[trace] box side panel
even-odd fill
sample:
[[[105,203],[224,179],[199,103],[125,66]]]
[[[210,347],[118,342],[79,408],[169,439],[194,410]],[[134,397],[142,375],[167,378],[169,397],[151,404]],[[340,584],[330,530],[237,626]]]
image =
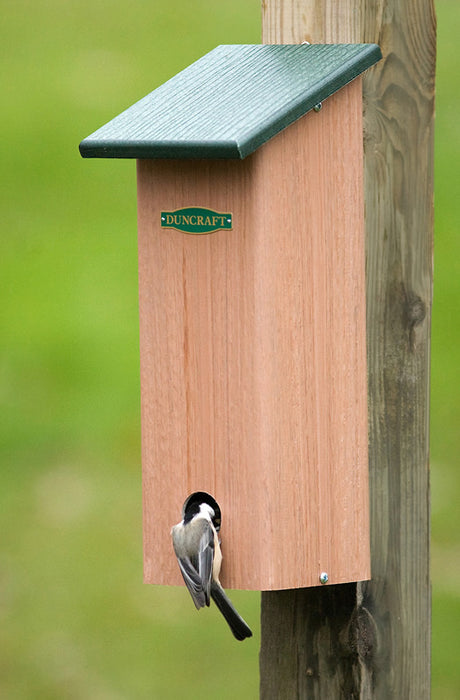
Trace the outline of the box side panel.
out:
[[[263,569],[266,589],[317,585],[320,571],[327,571],[330,584],[370,578],[366,348],[365,321],[365,263],[363,205],[361,85],[359,79],[326,101],[320,113],[310,113],[259,151],[260,179],[264,179],[260,209],[266,213],[267,225],[263,228],[264,244],[258,248],[256,280],[262,287],[256,301],[256,309],[263,307],[261,300],[270,293],[271,303],[264,306],[265,315],[256,314],[258,353],[263,362],[258,390],[263,407],[260,441],[267,448],[262,462],[273,472],[263,492],[266,498],[265,511],[270,512],[264,535],[268,550]],[[288,570],[286,552],[294,543]]]

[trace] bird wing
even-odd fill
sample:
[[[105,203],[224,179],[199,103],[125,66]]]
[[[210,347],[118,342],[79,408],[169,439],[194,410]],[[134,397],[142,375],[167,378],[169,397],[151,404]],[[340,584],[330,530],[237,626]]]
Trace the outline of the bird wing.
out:
[[[212,577],[214,553],[214,530],[210,523],[206,523],[207,526],[202,535],[199,546],[198,563],[198,570],[199,576],[202,582],[203,588],[205,595],[206,605],[209,606],[210,602],[211,581]]]
[[[206,595],[204,590],[202,581],[197,571],[189,558],[178,558],[178,562],[183,579],[197,609],[203,608],[206,604]]]
[[[209,606],[214,553],[214,530],[211,524],[203,519],[201,530],[198,535],[198,539],[195,539],[195,533],[192,541],[187,544],[186,549],[197,553],[192,556],[178,556],[177,551],[176,554],[182,576],[197,609],[205,606]]]

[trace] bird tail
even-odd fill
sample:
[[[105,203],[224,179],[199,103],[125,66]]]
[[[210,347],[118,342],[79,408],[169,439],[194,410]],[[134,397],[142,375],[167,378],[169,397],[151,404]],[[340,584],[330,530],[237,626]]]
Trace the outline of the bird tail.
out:
[[[213,581],[211,585],[211,596],[215,603],[227,622],[235,638],[240,641],[252,636],[252,631],[243,619],[234,608],[231,602],[220,584],[215,581]]]

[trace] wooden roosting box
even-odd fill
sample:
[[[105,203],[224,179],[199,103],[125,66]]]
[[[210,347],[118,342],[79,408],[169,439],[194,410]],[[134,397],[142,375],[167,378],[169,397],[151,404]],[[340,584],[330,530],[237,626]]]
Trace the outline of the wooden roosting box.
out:
[[[213,494],[222,510],[223,584],[228,587],[264,590],[316,586],[325,571],[331,584],[360,580],[370,577],[367,440],[362,98],[360,74],[382,56],[377,45],[253,45],[219,46],[93,134],[79,145],[83,157],[138,158],[138,205],[145,582],[163,584],[182,584],[170,539],[170,527],[179,520],[183,502],[195,490]]]

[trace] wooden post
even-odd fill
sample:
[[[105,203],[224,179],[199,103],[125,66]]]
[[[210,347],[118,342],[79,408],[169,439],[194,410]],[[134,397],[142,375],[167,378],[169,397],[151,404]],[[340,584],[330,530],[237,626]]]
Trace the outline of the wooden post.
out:
[[[429,477],[429,447],[428,424],[430,328],[432,276],[433,127],[434,115],[435,20],[433,0],[383,0],[377,3],[364,0],[266,0],[262,2],[264,43],[324,43],[375,42],[381,46],[384,59],[364,76],[365,120],[365,189],[367,249],[367,317],[369,405],[371,539],[372,580],[367,583],[262,593],[261,698],[382,698],[429,698],[430,688]]]

